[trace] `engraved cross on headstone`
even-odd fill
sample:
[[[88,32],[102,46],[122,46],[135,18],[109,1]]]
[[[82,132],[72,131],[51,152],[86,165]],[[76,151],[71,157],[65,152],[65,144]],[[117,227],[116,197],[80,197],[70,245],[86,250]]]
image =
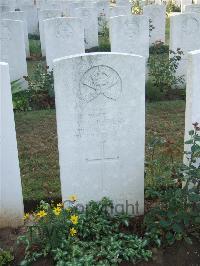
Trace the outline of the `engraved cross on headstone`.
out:
[[[91,159],[87,158],[85,159],[89,162],[101,162],[103,164],[106,162],[118,160],[119,158],[119,156],[113,157],[107,157],[105,154],[105,145],[106,141],[104,140],[100,143],[101,145],[101,156],[98,158],[93,158]]]

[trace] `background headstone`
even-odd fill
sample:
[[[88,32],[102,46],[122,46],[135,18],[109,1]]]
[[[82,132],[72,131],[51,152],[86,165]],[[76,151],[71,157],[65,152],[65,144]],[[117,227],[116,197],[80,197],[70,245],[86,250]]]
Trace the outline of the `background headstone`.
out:
[[[42,55],[45,56],[46,54],[45,50],[45,46],[44,29],[44,20],[48,19],[49,18],[62,17],[62,11],[60,10],[42,10],[44,11],[39,11],[38,15],[39,19],[39,25],[40,37],[41,47]]]
[[[150,20],[150,25],[154,27],[153,28],[151,32],[150,30],[150,44],[152,44],[158,41],[165,43],[165,35],[166,17],[166,6],[164,5],[148,5],[143,8],[143,15],[147,16]]]
[[[181,12],[184,12],[185,10],[185,6],[187,5],[191,5],[192,4],[192,0],[181,0]]]
[[[186,13],[182,14],[173,16],[170,17],[170,50],[175,51],[179,48],[183,51],[184,54],[181,61],[177,71],[177,75],[181,76],[185,76],[186,74],[187,60],[187,53],[194,50],[200,49],[200,17],[198,13]]]
[[[17,145],[14,118],[10,81],[9,74],[9,68],[7,63],[0,62],[0,130],[0,156],[1,160],[0,171],[0,228],[7,227],[17,227],[23,225],[23,203],[21,183],[19,166]]]
[[[67,200],[68,196],[72,194],[78,195],[79,202],[84,204],[91,200],[99,200],[105,196],[113,200],[115,205],[128,203],[133,205],[138,203],[138,213],[133,214],[142,214],[144,210],[144,159],[145,113],[145,62],[144,58],[139,56],[110,53],[92,53],[90,54],[63,58],[54,61],[54,69],[56,104],[56,108],[61,178],[62,194],[63,201]],[[129,211],[131,214],[131,207]]]
[[[11,81],[17,80],[23,78],[23,76],[27,76],[27,72],[26,53],[25,49],[24,32],[24,26],[22,21],[14,20],[2,19],[4,20],[0,20],[0,33],[1,31],[0,40],[0,60],[1,62],[5,62],[9,64],[10,75]]]
[[[200,13],[200,4],[196,5],[192,4],[193,5],[186,5],[185,8],[184,12],[189,12]]]
[[[33,5],[21,5],[20,7],[20,11],[24,11],[25,13],[28,28],[28,32],[29,34],[33,34],[38,35],[39,34],[38,21],[38,11],[36,5],[32,6]]]
[[[114,52],[126,53],[130,53],[143,56],[147,59],[149,55],[149,18],[141,15],[132,15],[130,16],[122,16],[114,17],[110,18],[110,33],[111,51]]]
[[[91,48],[98,47],[98,18],[97,9],[96,7],[92,7],[86,8],[88,7],[84,7],[82,8],[78,8],[73,11],[71,16],[81,18],[84,28],[84,29],[85,49],[89,49]]]
[[[193,124],[197,122],[200,126],[200,50],[196,50],[188,53],[188,57],[187,76],[186,97],[186,101],[185,122],[185,141],[190,140],[189,131],[194,129]],[[190,150],[190,146],[189,145],[185,145],[185,151],[189,151]],[[200,166],[200,157],[198,162],[197,160],[197,166]],[[187,165],[187,160],[185,156],[184,161]]]
[[[48,19],[44,21],[45,47],[46,45],[46,58],[47,64],[51,70],[52,68],[53,60],[62,57],[77,54],[81,54],[85,52],[84,43],[84,30],[82,21],[78,18],[68,18],[62,17],[64,18],[58,18]]]
[[[131,15],[131,7],[127,6],[112,6],[114,7],[110,7],[109,10],[109,17],[112,17],[122,15]]]
[[[23,21],[24,29],[24,35],[26,51],[26,56],[29,57],[30,55],[29,46],[28,31],[26,19],[25,14],[23,11],[10,11],[12,12],[7,12],[3,14],[3,18],[5,19],[18,20]]]

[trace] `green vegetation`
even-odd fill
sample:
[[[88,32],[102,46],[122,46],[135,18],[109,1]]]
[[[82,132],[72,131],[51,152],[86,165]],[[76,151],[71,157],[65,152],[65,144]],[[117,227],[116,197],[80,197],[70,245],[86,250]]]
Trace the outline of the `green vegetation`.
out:
[[[40,110],[42,111],[20,112],[15,114],[18,145],[21,171],[24,197],[26,201],[29,199],[38,200],[54,197],[60,197],[60,185],[59,176],[58,153],[57,142],[56,123],[55,110]],[[146,110],[146,160],[150,162],[151,156],[151,150],[150,146],[154,138],[165,139],[164,145],[156,147],[155,158],[159,159],[157,171],[153,166],[152,168],[159,173],[167,164],[163,164],[164,156],[163,151],[166,152],[168,148],[167,143],[171,143],[170,147],[173,148],[174,158],[176,162],[182,162],[184,118],[185,105],[184,101],[167,101],[169,102],[147,103]],[[146,176],[146,183],[148,186],[155,183],[154,174],[148,170]]]
[[[0,264],[1,266],[6,265],[4,266],[9,265],[10,265],[10,263],[14,260],[14,256],[13,256],[11,251],[4,250],[0,248]]]
[[[29,265],[38,260],[48,256],[49,260],[54,261],[54,265],[118,265],[122,262],[127,262],[136,263],[136,262],[150,259],[152,255],[151,249],[155,246],[159,247],[171,245],[178,241],[183,240],[192,245],[192,237],[199,239],[200,221],[200,168],[195,167],[200,155],[200,138],[199,134],[200,128],[196,122],[193,129],[189,133],[190,139],[184,143],[190,145],[191,150],[185,153],[188,160],[188,164],[173,168],[168,173],[168,178],[171,178],[170,182],[164,177],[161,183],[162,187],[151,187],[151,195],[154,200],[154,204],[144,216],[144,221],[140,225],[143,229],[142,233],[140,237],[131,231],[131,221],[136,222],[135,217],[130,217],[127,213],[123,213],[113,216],[113,209],[116,213],[116,206],[107,197],[98,202],[91,201],[85,206],[78,204],[76,205],[77,196],[72,194],[64,204],[51,202],[51,204],[42,201],[36,212],[26,213],[23,219],[28,220],[29,224],[25,235],[19,237],[18,243],[22,243],[25,247],[25,257],[20,265]]]
[[[28,226],[26,235],[19,238],[19,242],[23,242],[26,247],[25,258],[21,265],[29,265],[40,258],[50,256],[53,260],[55,265],[116,265],[121,262],[125,261],[134,263],[143,260],[148,260],[152,254],[147,248],[147,240],[130,233],[123,233],[121,227],[128,227],[128,218],[124,215],[113,217],[109,211],[113,206],[112,202],[108,199],[104,198],[99,202],[92,201],[87,204],[85,210],[81,211],[77,208],[74,195],[72,195],[69,201],[65,202],[69,205],[63,208],[62,204],[50,205],[44,202],[42,203],[36,213],[31,214],[26,214],[24,218],[32,221],[32,225]]]
[[[31,58],[32,57],[40,58],[42,56],[41,51],[40,41],[39,40],[29,39],[29,46]]]
[[[167,177],[171,178],[171,183],[167,183],[164,177],[163,182],[164,186],[161,190],[155,188],[153,197],[158,200],[157,205],[150,210],[145,217],[145,223],[147,231],[146,235],[149,237],[151,244],[156,243],[158,246],[163,245],[171,245],[175,243],[175,241],[184,239],[187,243],[192,243],[190,236],[194,236],[200,239],[199,231],[200,229],[200,168],[197,161],[200,157],[200,128],[197,123],[194,126],[194,130],[189,131],[190,138],[184,143],[190,146],[189,152],[185,152],[185,155],[188,161],[187,165],[182,165],[181,167],[177,167],[171,168],[171,174]]]

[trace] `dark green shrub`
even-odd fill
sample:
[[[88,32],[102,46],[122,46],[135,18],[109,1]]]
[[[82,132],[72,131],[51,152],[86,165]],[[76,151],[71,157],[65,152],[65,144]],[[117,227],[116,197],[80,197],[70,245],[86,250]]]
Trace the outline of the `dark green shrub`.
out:
[[[109,30],[107,25],[106,23],[103,27],[103,29],[100,36],[99,37],[99,52],[109,52],[111,51],[109,39]]]
[[[200,134],[199,136],[200,128],[196,123],[193,128],[195,129],[190,132],[191,139],[186,142],[186,144],[190,145],[190,152],[185,153],[188,157],[188,165],[184,165],[179,170],[179,174],[176,178],[173,186],[166,186],[164,190],[160,191],[156,190],[154,194],[158,197],[158,202],[156,206],[152,208],[146,216],[144,221],[146,226],[146,235],[149,239],[149,242],[158,245],[172,245],[175,241],[184,239],[187,242],[191,243],[190,235],[199,237],[200,227],[200,163],[196,160],[200,158]]]
[[[151,102],[154,101],[160,101],[162,98],[162,94],[159,88],[155,86],[153,85],[155,84],[151,84],[153,83],[149,80],[146,84],[146,99]]]
[[[10,265],[10,263],[14,260],[14,256],[12,255],[11,251],[6,251],[0,248],[0,264],[1,266],[6,265],[4,266],[9,265]]]
[[[168,14],[172,12],[181,12],[181,10],[180,6],[177,5],[175,1],[171,0],[167,2],[166,11]]]
[[[24,77],[25,79],[28,83],[28,89],[26,90],[16,89],[17,86],[21,86],[17,82],[12,85],[13,89],[13,105],[15,110],[18,111],[36,110],[43,109],[47,109],[54,108],[55,106],[54,88],[53,73],[52,71],[48,71],[48,68],[47,68],[41,64],[39,64],[33,69],[33,72],[32,76]]]
[[[160,51],[161,47],[160,43],[156,43],[153,49],[154,53],[150,55],[148,63],[149,69],[149,78],[150,78],[153,85],[158,88],[161,92],[165,92],[177,87],[184,83],[183,77],[181,76],[177,76],[176,74],[179,63],[182,57],[183,53],[179,48],[175,52],[170,50],[169,52],[170,56],[167,55],[169,54],[160,54]]]

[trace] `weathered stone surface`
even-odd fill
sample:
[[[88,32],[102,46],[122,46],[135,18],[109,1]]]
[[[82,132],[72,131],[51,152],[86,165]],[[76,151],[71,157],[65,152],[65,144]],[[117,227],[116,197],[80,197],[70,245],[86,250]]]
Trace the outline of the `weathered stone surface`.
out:
[[[135,15],[130,15],[132,16],[122,16],[114,17],[110,18],[110,34],[111,50],[112,52],[129,53],[143,56],[147,59],[149,55],[149,21],[148,17]]]
[[[178,68],[177,75],[181,75],[185,76],[186,74],[187,60],[187,53],[194,50],[200,49],[200,17],[198,13],[185,13],[183,14],[172,16],[170,18],[170,49],[174,51],[176,51],[178,47],[179,48],[184,52],[182,59]]]
[[[46,55],[45,46],[44,29],[44,20],[51,18],[60,17],[62,17],[62,11],[60,10],[41,10],[43,11],[39,11],[38,15],[39,21],[39,25],[40,37],[41,47],[42,55],[44,56]]]
[[[38,21],[38,11],[36,5],[25,5],[25,4],[20,6],[20,11],[24,11],[25,13],[28,29],[28,33],[30,34],[34,34],[38,35],[39,34]]]
[[[74,9],[74,12],[72,12],[72,16],[75,17],[77,17],[81,19],[83,24],[84,30],[85,49],[90,49],[96,47],[98,47],[98,18],[97,9],[94,5],[94,7],[86,7]]]
[[[185,6],[187,5],[191,5],[192,4],[192,0],[181,0],[181,12],[184,12],[185,10]]]
[[[185,141],[190,140],[189,131],[194,129],[193,125],[194,123],[198,123],[200,127],[200,50],[196,50],[188,53],[188,57],[187,76],[186,97],[186,101],[185,122]],[[185,151],[190,151],[191,148],[190,145],[185,145]],[[185,164],[189,163],[185,155],[184,160]],[[200,157],[196,165],[200,167]]]
[[[2,19],[4,20],[0,20],[0,33],[1,31],[0,40],[0,61],[3,62],[7,62],[9,65],[10,74],[11,80],[12,81],[23,78],[23,76],[27,76],[27,72],[26,53],[25,49],[24,32],[24,26],[22,21],[14,20]]]
[[[9,72],[9,68],[7,63],[0,62],[0,130],[0,147],[1,145],[0,154],[0,216],[0,228],[7,227],[17,227],[23,224],[23,203],[21,183],[19,166],[16,136],[14,119],[11,90]]]
[[[194,4],[196,5],[193,4],[191,5],[186,5],[185,8],[184,12],[189,12],[200,13],[200,4]]]
[[[166,6],[164,5],[148,5],[143,8],[143,15],[147,16],[150,20],[150,24],[153,28],[151,32],[150,30],[150,44],[152,44],[158,41],[165,43],[165,35],[166,17]]]
[[[47,64],[51,71],[53,62],[54,59],[70,55],[79,54],[85,52],[84,41],[84,30],[82,21],[78,18],[66,18],[58,18],[48,19],[44,21],[44,29],[46,52],[46,58]]]
[[[29,43],[28,34],[28,30],[25,14],[23,11],[12,11],[10,12],[5,12],[2,17],[5,19],[18,20],[23,21],[24,31],[24,36],[26,51],[26,56],[28,57],[30,56]]]
[[[57,123],[62,193],[63,201],[67,200],[69,195],[74,194],[78,196],[80,203],[84,204],[90,200],[99,200],[105,196],[111,198],[115,204],[122,204],[125,208],[127,201],[128,204],[139,205],[137,210],[133,213],[132,208],[129,206],[128,212],[132,214],[142,214],[144,210],[144,153],[145,119],[145,58],[138,56],[125,54],[111,53],[93,53],[62,58],[54,61],[54,69],[56,104]]]

